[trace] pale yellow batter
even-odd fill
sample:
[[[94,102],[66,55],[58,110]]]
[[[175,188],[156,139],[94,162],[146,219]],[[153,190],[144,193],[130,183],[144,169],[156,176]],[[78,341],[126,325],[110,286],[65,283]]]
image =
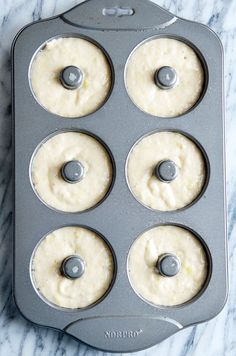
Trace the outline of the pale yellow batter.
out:
[[[42,106],[51,112],[64,117],[79,117],[87,115],[97,110],[105,101],[110,91],[111,85],[111,71],[110,66],[106,57],[99,47],[88,41],[80,38],[74,38],[73,37],[56,39],[49,41],[41,51],[36,55],[31,67],[30,74],[32,89],[37,99]],[[66,67],[72,65],[80,68],[84,74],[84,81],[82,87],[75,90],[71,90],[64,88],[59,79],[61,71]]]
[[[84,308],[96,302],[106,293],[110,286],[113,278],[114,270],[114,264],[112,254],[108,246],[100,236],[88,229],[73,226],[75,227],[64,227],[53,232],[48,235],[41,241],[36,250],[32,260],[32,275],[34,283],[40,294],[50,302],[58,306],[66,308]],[[61,270],[61,265],[64,259],[72,255],[78,255],[85,261],[85,272],[80,278],[73,280],[69,279],[62,275]]]
[[[127,166],[127,175],[130,188],[136,198],[142,203],[150,208],[162,211],[173,211],[185,207],[194,201],[202,191],[206,178],[205,161],[201,152],[195,143],[182,134],[171,132],[157,132],[146,137],[136,144],[130,154]],[[163,182],[158,179],[154,173],[155,166],[163,160],[172,160],[178,166],[178,175],[176,179],[169,183]]]
[[[77,132],[64,132],[55,135],[40,146],[33,159],[31,168],[32,180],[33,185],[38,195],[47,205],[58,210],[66,212],[78,212],[83,211],[92,207],[99,203],[104,197],[110,188],[112,180],[112,164],[108,153],[101,143],[89,135]],[[61,169],[64,164],[72,160],[78,160],[83,164],[85,172],[84,178],[79,182],[72,184],[65,181],[61,175]]]
[[[175,226],[159,226],[147,231],[136,240],[131,248],[128,260],[128,268],[130,280],[133,287],[136,292],[147,301],[156,305],[165,306],[173,306],[185,303],[197,295],[201,290],[206,280],[208,272],[208,263],[206,254],[202,245],[198,239],[188,230]],[[181,267],[179,272],[176,276],[170,277],[165,277],[158,273],[156,266],[158,258],[165,253],[171,253],[178,257],[181,263]]]
[[[203,90],[204,80],[204,73],[202,65],[198,57],[191,47],[180,41],[168,38],[155,38],[141,45],[133,52],[127,65],[126,76],[126,83],[128,94],[135,104],[142,110],[155,116],[166,117],[175,117],[183,114],[193,107],[200,97]],[[154,77],[155,72],[164,66],[169,66],[175,69],[178,79],[177,83],[174,88],[166,90],[161,89],[155,84]]]

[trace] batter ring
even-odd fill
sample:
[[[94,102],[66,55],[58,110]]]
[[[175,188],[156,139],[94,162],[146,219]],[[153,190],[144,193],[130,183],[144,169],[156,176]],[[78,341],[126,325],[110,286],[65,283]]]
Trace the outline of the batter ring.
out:
[[[203,91],[204,81],[204,71],[200,60],[193,49],[184,43],[178,40],[167,38],[156,38],[148,41],[138,47],[132,54],[127,64],[126,75],[126,85],[128,93],[133,102],[143,111],[152,115],[162,117],[176,117],[182,115],[191,109],[198,101]],[[155,73],[162,68],[169,67],[176,72],[177,79],[175,85],[167,90],[160,87],[155,83]]]
[[[127,177],[130,189],[134,195],[141,203],[150,208],[162,211],[174,211],[185,207],[192,203],[199,195],[202,191],[206,180],[206,167],[205,160],[201,151],[195,143],[182,134],[174,132],[157,132],[141,139],[133,148],[129,156],[127,164]],[[167,182],[160,180],[155,173],[156,168],[162,161],[166,162],[170,160],[176,165],[177,172],[177,176],[174,180]]]
[[[71,131],[57,134],[50,138],[40,146],[33,157],[31,168],[32,183],[37,194],[45,204],[57,210],[67,212],[80,212],[91,208],[97,205],[105,196],[111,187],[113,176],[112,162],[108,152],[100,142],[88,134],[77,132],[69,132]],[[62,169],[68,162],[80,162],[83,168],[83,179],[73,184],[71,184],[63,178]]]
[[[40,294],[50,302],[60,307],[73,309],[78,308],[85,308],[95,303],[106,294],[112,282],[114,273],[114,263],[112,254],[110,248],[100,236],[91,230],[80,227],[72,226],[58,229],[46,236],[38,245],[32,259],[31,273],[34,284]],[[70,279],[64,276],[61,271],[61,267],[63,262],[67,257],[77,255],[84,261],[85,267],[84,273],[80,278],[74,279]]]
[[[180,227],[171,225],[166,225],[153,228],[147,231],[136,240],[131,248],[128,259],[128,271],[131,284],[135,291],[143,298],[153,304],[161,306],[174,306],[182,304],[189,301],[193,298],[200,292],[204,285],[208,274],[208,261],[207,256],[203,247],[199,240],[189,231]],[[174,276],[170,277],[161,275],[157,269],[157,260],[165,254],[172,254],[178,258],[180,263],[180,271]]]
[[[99,109],[108,97],[111,87],[112,82],[111,77],[111,69],[108,61],[105,55],[99,47],[87,40],[74,37],[66,37],[50,40],[38,53],[34,59],[30,71],[30,77],[32,89],[35,96],[40,104],[49,111],[60,116],[72,118],[77,117],[81,117],[92,113]],[[61,72],[70,65],[78,68],[82,71],[84,78],[81,86],[75,90],[71,90],[63,86],[60,80]]]

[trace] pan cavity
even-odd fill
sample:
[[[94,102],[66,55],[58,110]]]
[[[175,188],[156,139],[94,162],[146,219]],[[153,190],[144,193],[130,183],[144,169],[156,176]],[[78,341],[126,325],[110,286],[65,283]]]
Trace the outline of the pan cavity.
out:
[[[96,138],[89,134],[75,131],[65,131],[51,136],[39,145],[32,157],[30,169],[31,180],[33,188],[39,198],[49,207],[59,211],[71,213],[80,212],[90,209],[98,205],[106,196],[110,190],[113,180],[113,161],[107,148]]]
[[[152,228],[141,235],[133,244],[130,251],[128,259],[128,272],[130,281],[133,288],[138,295],[146,301],[156,306],[177,306],[189,302],[199,294],[203,289],[207,280],[209,267],[208,258],[204,246],[196,236],[188,230],[178,226],[172,225],[164,225]]]
[[[76,37],[61,37],[49,41],[37,52],[32,61],[29,73],[31,88],[36,99],[45,109],[54,114],[68,118],[79,118],[91,114],[99,109],[105,102],[110,94],[112,83],[112,73],[110,63],[107,57],[100,47],[89,40]]]
[[[134,104],[143,111],[154,116],[163,117],[176,117],[184,114],[194,107],[202,96],[204,89],[205,79],[204,68],[202,62],[197,54],[190,46],[179,40],[168,38],[152,38],[139,45],[131,54],[127,63],[125,74],[126,87],[129,95]]]
[[[128,157],[126,168],[127,181],[131,191],[136,199],[145,206],[154,210],[165,211],[172,211],[184,208],[188,206],[196,200],[203,192],[206,185],[208,174],[206,161],[202,152],[198,145],[181,133],[166,131],[160,131],[146,136],[137,142],[132,149]]]
[[[102,237],[98,234],[90,229],[77,226],[66,226],[50,233],[39,242],[33,254],[31,261],[31,275],[34,286],[36,290],[41,297],[54,306],[71,309],[86,308],[100,301],[108,292],[111,286],[114,276],[115,267],[113,256],[111,249]]]

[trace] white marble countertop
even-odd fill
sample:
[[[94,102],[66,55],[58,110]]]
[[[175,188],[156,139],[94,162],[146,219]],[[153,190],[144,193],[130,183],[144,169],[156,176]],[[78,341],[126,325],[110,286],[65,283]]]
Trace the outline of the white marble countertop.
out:
[[[12,184],[11,163],[12,157],[11,122],[10,71],[10,51],[11,43],[18,30],[26,24],[35,20],[58,14],[81,2],[77,0],[0,0],[0,23],[1,27],[0,36],[0,173],[0,356],[57,356],[110,355],[92,349],[57,331],[33,325],[25,320],[19,313],[14,304],[11,292],[12,264]],[[227,185],[228,205],[228,228],[230,271],[230,293],[228,303],[218,317],[211,321],[182,331],[153,348],[133,355],[164,356],[236,356],[236,280],[232,272],[236,272],[236,262],[232,255],[236,250],[236,233],[235,229],[236,215],[235,201],[236,197],[236,141],[236,12],[236,0],[156,0],[155,2],[179,16],[207,24],[217,32],[223,42],[226,55],[225,59],[226,103],[226,133],[228,177]]]

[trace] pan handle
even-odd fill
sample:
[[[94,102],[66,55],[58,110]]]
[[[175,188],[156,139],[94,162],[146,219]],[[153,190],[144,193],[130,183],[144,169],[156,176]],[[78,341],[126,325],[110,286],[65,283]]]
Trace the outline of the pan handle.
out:
[[[148,0],[98,0],[88,0],[78,5],[61,15],[61,18],[66,22],[74,26],[90,29],[105,30],[131,30],[160,29],[168,26],[175,22],[177,18],[169,12]]]
[[[83,342],[93,347],[110,352],[131,352],[138,351],[142,349],[148,348],[158,343],[182,329],[182,327],[179,323],[167,318],[132,316],[111,317],[93,317],[75,322],[64,328],[66,332]]]

